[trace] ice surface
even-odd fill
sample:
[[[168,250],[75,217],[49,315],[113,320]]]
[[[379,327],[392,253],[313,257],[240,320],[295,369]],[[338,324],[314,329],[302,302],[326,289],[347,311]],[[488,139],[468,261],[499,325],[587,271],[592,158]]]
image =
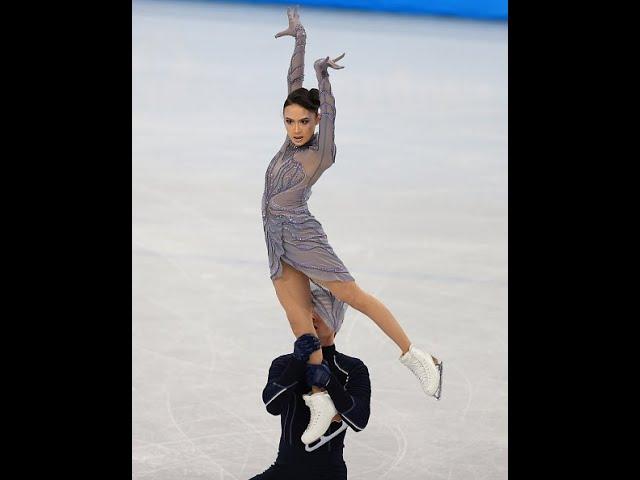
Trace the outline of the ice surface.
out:
[[[301,18],[308,32],[305,87],[316,87],[313,60],[346,52],[343,70],[330,72],[337,107],[336,128],[337,160],[314,187],[309,207],[326,231],[333,248],[362,287],[386,303],[413,340],[446,362],[442,401],[424,397],[414,376],[397,361],[399,350],[368,318],[350,308],[336,343],[338,350],[361,359],[369,366],[372,384],[372,415],[364,432],[347,432],[344,451],[350,479],[399,479],[506,480],[507,474],[507,25],[440,18],[301,8]],[[272,358],[290,351],[294,339],[270,281],[260,208],[265,169],[286,135],[280,116],[293,38],[275,39],[274,34],[286,27],[285,6],[133,1],[133,158],[132,173],[133,269],[132,461],[134,479],[180,480],[247,479],[267,468],[275,460],[280,420],[266,413],[260,396]]]

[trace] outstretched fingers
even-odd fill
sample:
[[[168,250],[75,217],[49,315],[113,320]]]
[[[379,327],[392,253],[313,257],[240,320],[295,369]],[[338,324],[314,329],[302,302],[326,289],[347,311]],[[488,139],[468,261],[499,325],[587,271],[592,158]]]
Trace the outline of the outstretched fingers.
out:
[[[327,59],[327,64],[333,68],[336,69],[341,69],[345,67],[336,63],[338,61],[344,57],[346,52],[331,60],[328,56]]]
[[[299,20],[298,6],[297,6],[292,9],[290,15],[289,12],[290,9],[288,9],[289,18],[295,22],[298,22]]]
[[[288,6],[287,10],[288,24],[289,22],[288,28],[282,31],[275,34],[275,38],[279,38],[279,37],[287,35],[291,36],[295,36],[295,28],[299,21],[298,6],[292,8]]]

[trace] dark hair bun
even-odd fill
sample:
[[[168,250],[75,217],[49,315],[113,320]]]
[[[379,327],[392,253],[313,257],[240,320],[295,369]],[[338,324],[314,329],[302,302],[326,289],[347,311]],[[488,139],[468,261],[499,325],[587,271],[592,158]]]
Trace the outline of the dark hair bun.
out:
[[[317,105],[317,109],[320,105],[319,90],[316,88],[312,88],[309,92],[309,97],[313,104]]]
[[[317,114],[320,106],[319,91],[316,87],[309,90],[303,87],[302,87],[291,92],[285,101],[283,107],[283,111],[286,106],[294,104],[300,105],[300,106]]]

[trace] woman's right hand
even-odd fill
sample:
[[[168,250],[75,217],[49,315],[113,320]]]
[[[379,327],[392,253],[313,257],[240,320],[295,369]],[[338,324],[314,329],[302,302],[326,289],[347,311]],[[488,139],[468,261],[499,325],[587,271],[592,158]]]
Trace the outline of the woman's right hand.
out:
[[[303,26],[300,22],[297,7],[287,8],[287,13],[289,25],[288,28],[276,34],[275,33],[275,38],[279,38],[279,37],[288,35],[295,37],[296,35],[296,29],[298,25]]]

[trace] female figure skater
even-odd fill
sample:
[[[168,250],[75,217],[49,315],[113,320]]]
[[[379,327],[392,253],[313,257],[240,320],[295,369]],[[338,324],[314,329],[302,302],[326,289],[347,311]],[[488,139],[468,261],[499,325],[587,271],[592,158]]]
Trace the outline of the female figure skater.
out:
[[[414,346],[390,311],[377,299],[361,289],[329,244],[321,225],[309,211],[307,204],[313,185],[327,168],[335,162],[336,148],[334,143],[335,103],[329,80],[328,68],[343,69],[336,62],[344,57],[344,53],[332,60],[328,57],[317,60],[314,64],[319,89],[306,90],[303,86],[306,33],[295,7],[287,10],[289,26],[274,37],[293,36],[296,41],[287,76],[288,96],[282,108],[287,135],[283,144],[268,166],[265,176],[265,186],[262,202],[262,217],[270,267],[270,274],[278,300],[284,309],[296,339],[305,334],[315,335],[309,280],[325,288],[336,298],[368,316],[394,341],[401,351],[400,361],[418,377],[425,393],[439,399],[441,390],[442,362]],[[327,393],[314,385],[311,394],[305,401],[313,413],[309,425],[302,437],[303,443],[308,444],[319,438],[330,425],[336,411]],[[308,362],[311,368],[322,368],[322,350],[313,346]],[[314,132],[319,124],[319,133]]]

